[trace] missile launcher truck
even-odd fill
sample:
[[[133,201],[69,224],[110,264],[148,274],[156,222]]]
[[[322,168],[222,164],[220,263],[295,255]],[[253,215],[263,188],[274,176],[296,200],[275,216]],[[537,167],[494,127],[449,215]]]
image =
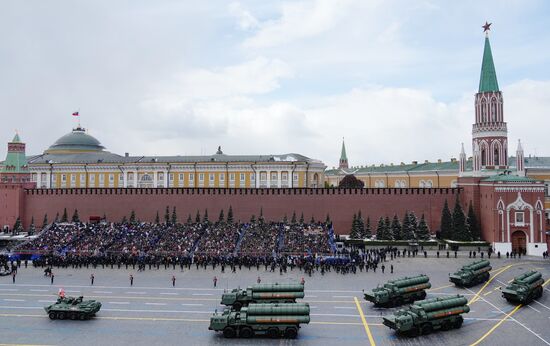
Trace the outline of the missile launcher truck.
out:
[[[429,289],[431,285],[429,282],[429,277],[425,275],[420,275],[413,277],[406,277],[399,279],[389,281],[380,287],[377,287],[370,291],[364,293],[364,299],[373,303],[377,306],[389,307],[392,306],[399,306],[411,302],[424,299],[426,297],[426,293],[425,289]]]
[[[50,319],[54,320],[57,319],[64,320],[62,319],[83,320],[88,319],[94,316],[101,309],[101,303],[94,300],[83,300],[82,296],[77,298],[71,297],[64,297],[66,298],[59,297],[55,303],[44,308]]]
[[[275,283],[271,284],[259,284],[251,286],[246,289],[242,289],[238,288],[222,294],[221,305],[232,306],[234,310],[239,310],[250,303],[295,303],[297,299],[304,298],[304,285],[299,283]]]
[[[280,303],[278,304],[250,304],[237,311],[231,308],[226,308],[222,314],[215,313],[210,320],[209,330],[222,331],[224,337],[229,338],[237,337],[250,338],[256,335],[266,335],[271,338],[277,338],[281,336],[292,339],[296,338],[301,324],[306,324],[310,322],[310,308],[308,303]]]
[[[504,289],[502,289],[502,296],[510,302],[526,304],[533,300],[541,297],[543,293],[543,285],[544,281],[540,272],[534,271],[529,271],[515,278],[511,284]]]
[[[399,310],[392,315],[384,317],[383,324],[395,330],[399,333],[414,337],[421,334],[426,335],[437,330],[449,330],[453,328],[460,328],[463,322],[463,318],[461,314],[470,312],[466,297],[457,295],[449,297],[429,299],[415,303],[407,308]]]
[[[490,277],[489,271],[492,269],[488,260],[479,260],[464,266],[458,271],[450,275],[449,280],[457,286],[462,287],[471,287],[480,283],[487,281]]]

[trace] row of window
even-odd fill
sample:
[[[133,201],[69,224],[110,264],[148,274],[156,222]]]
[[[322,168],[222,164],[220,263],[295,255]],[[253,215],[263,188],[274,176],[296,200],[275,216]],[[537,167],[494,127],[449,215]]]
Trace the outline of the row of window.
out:
[[[426,180],[420,180],[418,186],[420,188],[430,188],[434,187],[434,182],[430,179]],[[375,180],[374,181],[374,188],[385,188],[386,186],[386,180],[384,179],[377,179]],[[399,188],[406,188],[408,183],[404,180],[395,180],[394,182],[394,186],[392,187]],[[457,187],[457,182],[458,181],[454,180],[451,183],[451,187],[453,188]]]

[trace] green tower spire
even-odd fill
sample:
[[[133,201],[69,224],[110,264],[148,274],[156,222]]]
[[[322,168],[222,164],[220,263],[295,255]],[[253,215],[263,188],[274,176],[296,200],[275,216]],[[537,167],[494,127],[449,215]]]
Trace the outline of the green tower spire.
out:
[[[488,36],[486,36],[481,71],[479,89],[478,93],[487,92],[499,91],[495,68],[492,55],[491,48]]]
[[[347,161],[347,157],[346,152],[344,140],[343,140],[342,144],[341,153],[340,161]]]
[[[2,168],[0,172],[11,173],[28,173],[28,167],[25,154],[25,144],[21,142],[20,138],[18,134],[16,134],[11,142],[8,143],[8,151]]]

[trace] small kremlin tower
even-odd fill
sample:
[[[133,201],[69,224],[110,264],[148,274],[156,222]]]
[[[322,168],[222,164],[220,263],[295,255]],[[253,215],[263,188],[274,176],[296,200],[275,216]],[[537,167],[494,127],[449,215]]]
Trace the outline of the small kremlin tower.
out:
[[[348,160],[347,158],[345,144],[344,139],[343,139],[341,151],[341,154],[339,162],[339,168],[342,169],[347,169],[349,168],[348,164]]]

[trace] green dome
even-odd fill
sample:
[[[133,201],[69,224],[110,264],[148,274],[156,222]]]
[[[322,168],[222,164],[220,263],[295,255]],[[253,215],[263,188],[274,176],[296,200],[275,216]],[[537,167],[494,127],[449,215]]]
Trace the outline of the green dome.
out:
[[[79,127],[72,130],[72,132],[65,135],[61,137],[52,145],[44,153],[53,153],[76,152],[87,152],[94,151],[92,152],[102,151],[104,148],[98,140],[92,136],[86,133],[84,128]]]

